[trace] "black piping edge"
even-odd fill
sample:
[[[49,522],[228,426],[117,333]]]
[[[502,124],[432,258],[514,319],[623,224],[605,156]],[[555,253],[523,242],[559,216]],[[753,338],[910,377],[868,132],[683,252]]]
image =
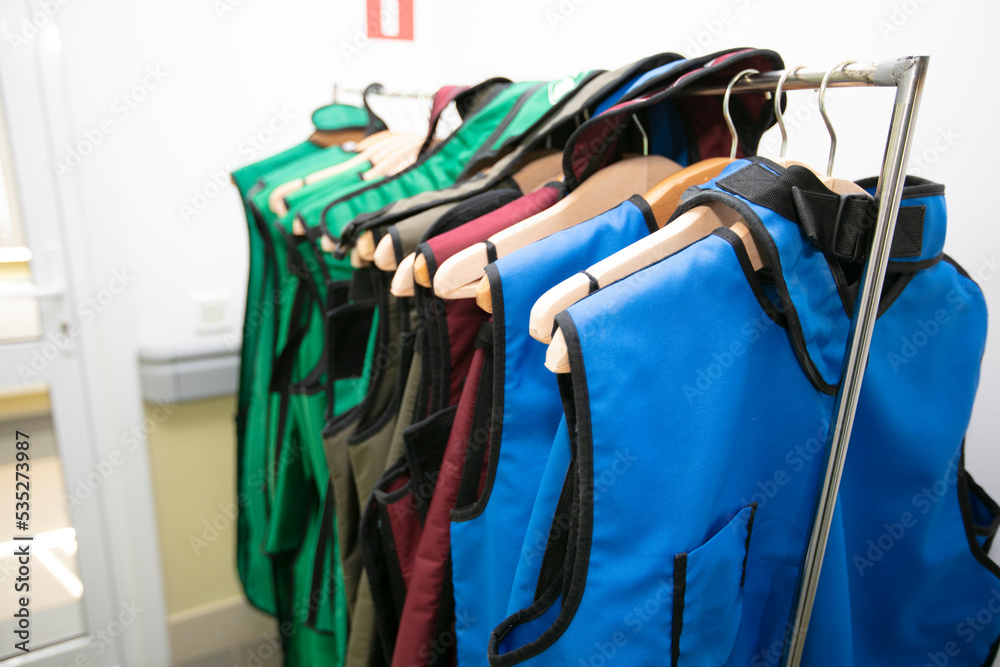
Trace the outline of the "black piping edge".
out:
[[[979,485],[973,480],[970,474],[969,479],[970,492],[982,503],[993,518],[988,525],[975,525],[975,534],[979,537],[987,537],[982,546],[983,550],[988,553],[992,545],[993,539],[995,537],[1000,526],[1000,507],[992,497]]]
[[[540,82],[525,91],[515,102],[504,118],[494,129],[487,138],[473,154],[467,162],[457,180],[461,180],[471,175],[467,170],[474,168],[477,164],[489,159],[493,156],[501,154],[505,145],[511,143],[511,138],[493,150],[492,144],[496,142],[513,122],[521,110],[535,95],[539,90],[548,85],[548,82]],[[515,141],[520,137],[514,137]]]
[[[972,512],[970,496],[972,489],[971,485],[978,487],[965,467],[964,458],[964,442],[963,442],[957,474],[958,478],[957,487],[958,499],[963,525],[963,529],[966,536],[969,548],[975,559],[989,572],[1000,581],[1000,566],[995,563],[976,539],[975,528],[975,522]]]
[[[312,325],[312,318],[317,315],[322,317],[325,294],[321,294],[319,286],[306,261],[304,253],[300,249],[301,244],[313,245],[304,237],[297,237],[290,234],[279,224],[277,228],[288,247],[289,259],[294,255],[296,263],[301,269],[301,273],[296,272],[300,288],[304,287],[312,302],[306,306],[305,320],[301,325],[306,331],[298,345],[300,349],[305,337]],[[317,392],[328,387],[321,380],[327,365],[327,348],[324,344],[315,365],[298,380],[291,383],[292,393],[305,393],[312,389]],[[329,276],[322,261],[317,260],[325,278]],[[322,325],[323,339],[327,338],[325,320]]]
[[[781,55],[773,50],[736,47],[690,59],[683,65],[659,77],[658,92],[641,94],[642,101],[612,115],[603,114],[604,122],[631,123],[630,116],[662,103],[699,80],[717,73],[722,70],[755,58],[766,58],[773,66],[772,71],[783,69],[784,65]],[[619,142],[609,143],[590,155],[588,164],[578,176],[572,165],[573,148],[578,145],[583,128],[596,120],[592,118],[576,130],[567,142],[564,154],[564,169],[566,186],[571,192],[594,173],[594,164],[605,156],[612,147],[619,146]],[[742,101],[737,97],[734,107],[741,112],[733,115],[742,116],[737,132],[746,153],[755,152],[763,133],[775,123],[772,105],[764,104],[757,126],[749,127],[743,124],[746,115]],[[696,143],[687,147],[694,162],[701,158]],[[682,123],[687,135],[690,122],[682,116]],[[731,56],[724,63],[711,64],[716,60],[726,56]],[[628,103],[641,98],[637,96],[628,98]]]
[[[748,558],[751,539],[756,512],[758,508],[758,502],[753,502],[747,506],[752,508],[750,516],[748,519],[746,528],[747,532],[747,536],[744,544],[745,550],[742,567],[742,571],[740,583],[740,587],[743,588],[745,583],[746,566]]]
[[[683,626],[683,617],[687,578],[687,553],[681,553],[674,556],[673,591],[671,629],[671,667],[678,667],[680,655],[680,642]]]
[[[390,236],[393,247],[397,265],[404,259],[402,240],[399,232],[395,225],[390,225],[387,229],[387,234]]]
[[[711,235],[717,236],[730,244],[736,256],[748,285],[762,310],[774,323],[783,328],[788,329],[787,320],[782,312],[777,309],[767,296],[760,279],[754,270],[747,251],[740,237],[729,228],[720,228],[713,231]]]
[[[914,273],[934,266],[943,259],[943,253],[937,254],[937,256],[921,260],[909,261],[891,260],[887,265],[887,273],[893,272],[898,273]]]
[[[481,494],[475,502],[467,506],[451,510],[451,520],[456,523],[470,521],[481,515],[487,505],[494,485],[499,459],[503,426],[505,368],[505,327],[504,304],[501,275],[493,263],[485,266],[485,274],[489,281],[493,305],[493,389],[489,445],[486,476]]]
[[[981,288],[978,284],[964,268],[955,260],[950,256],[946,254],[942,254],[942,260],[951,265],[960,275],[974,284],[981,292]]]
[[[433,285],[433,279],[436,273],[438,266],[433,250],[428,242],[420,242],[415,249],[415,256],[423,256],[426,262],[428,273],[432,281],[432,287]]]
[[[880,318],[893,304],[904,291],[916,274],[915,272],[903,272],[895,273],[887,271],[886,281],[879,303],[879,307],[876,318]],[[854,303],[857,295],[858,283],[849,284],[839,261],[835,258],[827,256],[827,262],[837,290],[844,312],[848,317],[852,316]]]
[[[635,194],[627,200],[637,207],[642,214],[650,234],[659,230],[660,226],[650,205],[641,194]]]
[[[333,556],[327,553],[331,539],[338,539],[333,531],[333,519],[329,516],[333,509],[333,494],[332,481],[328,478],[326,493],[320,517],[321,523],[310,582],[310,594],[307,612],[306,626],[317,632],[327,635],[335,635],[337,631],[325,630],[318,627],[318,619],[323,592],[335,593],[336,588],[332,590],[322,585],[324,573],[328,555]],[[331,563],[329,575],[333,580],[333,568]]]
[[[834,281],[841,304],[845,312],[850,316],[852,312],[855,295],[847,281],[846,276],[840,263],[837,259],[827,256],[827,263]]]
[[[1000,635],[997,639],[993,644],[989,653],[982,667],[990,667],[993,665],[998,653],[998,650],[1000,650]]]
[[[266,273],[269,268],[272,278],[272,293],[275,313],[280,312],[282,281],[273,237],[269,233],[262,214],[259,209],[251,200],[247,202],[264,247],[265,260],[263,269]],[[279,330],[278,317],[271,317],[274,340],[278,340]],[[272,359],[271,368],[277,357],[277,352],[272,350]]]
[[[412,492],[413,479],[409,479],[399,488],[390,492],[383,491],[376,486],[373,490],[372,497],[381,505],[390,505],[400,501],[406,497]],[[405,466],[395,471],[396,473],[391,479],[392,482],[399,478],[399,475],[404,473],[409,474],[409,469]],[[390,472],[392,468],[385,472]]]
[[[671,221],[696,206],[718,202],[738,212],[751,232],[758,247],[765,259],[765,264],[771,267],[779,297],[785,305],[784,313],[793,349],[806,376],[817,390],[831,396],[837,394],[837,385],[826,382],[808,351],[795,305],[791,299],[781,266],[780,256],[776,243],[755,211],[740,197],[719,190],[703,189],[681,204],[672,217]]]
[[[945,195],[945,185],[916,176],[908,175],[905,178],[902,199],[908,199],[939,196]],[[874,176],[857,180],[856,184],[863,189],[868,190],[874,190],[878,184],[878,177]]]
[[[561,593],[563,601],[559,614],[551,626],[541,633],[538,639],[502,655],[497,653],[501,641],[518,625],[536,619],[548,610],[557,598],[551,600],[541,599],[527,609],[522,610],[507,618],[492,633],[488,649],[490,667],[507,667],[537,656],[555,643],[569,627],[582,601],[589,568],[593,531],[594,496],[593,479],[593,438],[589,398],[583,354],[577,329],[568,311],[563,311],[556,316],[556,323],[563,332],[569,353],[571,370],[570,377],[577,417],[577,449],[575,456],[578,468],[577,487],[579,492],[576,542],[571,541],[574,536],[571,531],[566,556],[572,555],[568,584],[560,592],[556,586],[551,587],[557,596]]]

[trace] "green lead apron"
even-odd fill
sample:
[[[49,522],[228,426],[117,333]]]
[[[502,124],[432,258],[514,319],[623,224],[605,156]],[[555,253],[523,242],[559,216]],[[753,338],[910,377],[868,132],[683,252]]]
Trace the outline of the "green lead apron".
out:
[[[238,553],[238,566],[248,599],[264,611],[276,613],[272,566],[262,548],[270,509],[267,496],[267,430],[268,396],[274,353],[283,334],[276,312],[282,293],[291,293],[294,289],[296,278],[282,271],[284,254],[276,255],[283,243],[275,234],[267,215],[266,201],[271,189],[260,183],[247,200],[252,222],[251,248],[259,247],[259,257],[251,257],[251,281],[247,294],[258,288],[256,298],[248,299],[248,305],[243,353],[247,359],[241,370],[241,398],[244,403],[240,426],[238,473],[240,506]],[[284,182],[297,173],[291,163],[271,170],[276,176],[273,186]],[[314,150],[306,159],[309,172],[315,169],[313,155],[324,153],[331,159],[345,160],[347,154]]]
[[[305,141],[275,155],[234,171],[231,176],[245,205],[250,244],[250,271],[245,314],[253,312],[252,308],[259,304],[263,250],[262,242],[254,224],[247,200],[251,190],[261,178],[280,167],[322,150],[321,146],[309,141]],[[315,128],[320,131],[332,131],[364,128],[368,121],[367,113],[362,109],[345,105],[333,104],[318,109],[313,113],[312,120]],[[244,344],[241,353],[241,372],[239,389],[237,439],[243,437],[243,421],[249,393],[251,366],[248,362],[256,347],[256,326],[251,326],[249,332],[246,325],[253,322],[245,318],[242,339]]]
[[[329,483],[319,435],[326,407],[325,396],[287,396],[290,386],[281,387],[283,380],[276,385],[277,394],[253,391],[248,445],[243,453],[255,453],[262,466],[248,466],[244,455],[240,468],[266,481],[266,493],[247,493],[243,497],[264,509],[266,550],[274,555],[274,569],[258,568],[262,575],[254,580],[258,587],[268,591],[265,580],[270,574],[276,610],[286,631],[286,664],[315,664],[316,660],[343,654],[346,637],[346,616],[343,602],[323,594],[327,589],[333,593],[343,590],[334,536],[336,531],[328,490]],[[264,312],[273,317],[261,319],[262,330],[268,334],[259,338],[254,377],[258,387],[267,388],[274,379],[269,373],[275,350],[286,350],[288,329],[296,301],[303,303],[300,279],[304,277],[279,270],[288,267],[287,253],[282,248],[288,241],[273,228],[273,217],[253,208],[270,259],[270,270],[265,272],[265,286],[278,285],[266,295],[274,301]],[[256,194],[256,202],[264,207],[271,188],[262,188]],[[271,186],[285,182],[291,174],[279,168]],[[317,638],[307,624],[326,631],[330,636]],[[308,158],[300,169],[316,170],[316,161]],[[248,544],[250,553],[261,553],[258,541]],[[256,441],[266,432],[271,432],[271,439],[261,444]],[[317,597],[317,581],[330,581],[330,586],[320,586],[321,594]],[[344,395],[341,402],[346,404],[351,397]],[[319,332],[321,354],[323,334]],[[297,544],[300,548],[284,553]],[[256,428],[262,419],[264,428]],[[284,364],[293,363],[287,356]],[[340,160],[350,156],[342,153]]]
[[[251,512],[246,511],[249,505],[256,505],[251,496],[259,497],[260,476],[253,470],[246,470],[245,436],[260,332],[266,328],[272,314],[268,290],[276,287],[266,284],[265,275],[269,274],[264,242],[249,204],[249,196],[261,178],[274,170],[308,156],[322,151],[322,147],[308,140],[276,155],[234,171],[232,179],[244,201],[248,225],[249,255],[249,272],[244,324],[242,334],[240,382],[236,420],[237,438],[238,497],[241,509],[239,514],[237,557],[238,571],[250,603],[271,614],[276,612],[270,564],[258,554]],[[315,111],[313,121],[317,130],[359,129],[367,124],[367,113],[360,109],[343,105],[331,105]]]

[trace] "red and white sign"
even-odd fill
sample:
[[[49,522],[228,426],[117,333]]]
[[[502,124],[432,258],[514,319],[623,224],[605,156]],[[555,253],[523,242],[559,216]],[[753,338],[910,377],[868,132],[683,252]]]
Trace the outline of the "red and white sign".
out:
[[[413,0],[367,0],[367,24],[368,36],[372,38],[393,39],[413,41]]]

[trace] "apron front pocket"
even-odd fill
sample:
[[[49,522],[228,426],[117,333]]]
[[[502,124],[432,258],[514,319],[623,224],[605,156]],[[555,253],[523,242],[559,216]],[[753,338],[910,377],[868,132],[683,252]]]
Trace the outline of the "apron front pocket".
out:
[[[733,649],[742,618],[744,572],[757,504],[755,503],[744,508],[722,529],[701,546],[687,553],[677,554],[674,559],[673,610],[671,628],[671,667],[724,665]]]

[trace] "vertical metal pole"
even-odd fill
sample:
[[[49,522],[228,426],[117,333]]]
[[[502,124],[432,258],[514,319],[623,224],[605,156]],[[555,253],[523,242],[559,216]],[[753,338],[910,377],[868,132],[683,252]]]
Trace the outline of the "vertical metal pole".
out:
[[[922,56],[897,61],[894,66],[898,68],[898,82],[893,114],[877,192],[878,209],[873,236],[871,252],[865,266],[859,287],[847,344],[847,353],[834,408],[834,419],[829,434],[824,456],[825,473],[816,501],[811,532],[799,579],[797,601],[793,614],[784,665],[794,667],[800,665],[836,503],[863,377],[867,362],[901,197],[908,158],[910,133],[915,121],[929,58]]]

